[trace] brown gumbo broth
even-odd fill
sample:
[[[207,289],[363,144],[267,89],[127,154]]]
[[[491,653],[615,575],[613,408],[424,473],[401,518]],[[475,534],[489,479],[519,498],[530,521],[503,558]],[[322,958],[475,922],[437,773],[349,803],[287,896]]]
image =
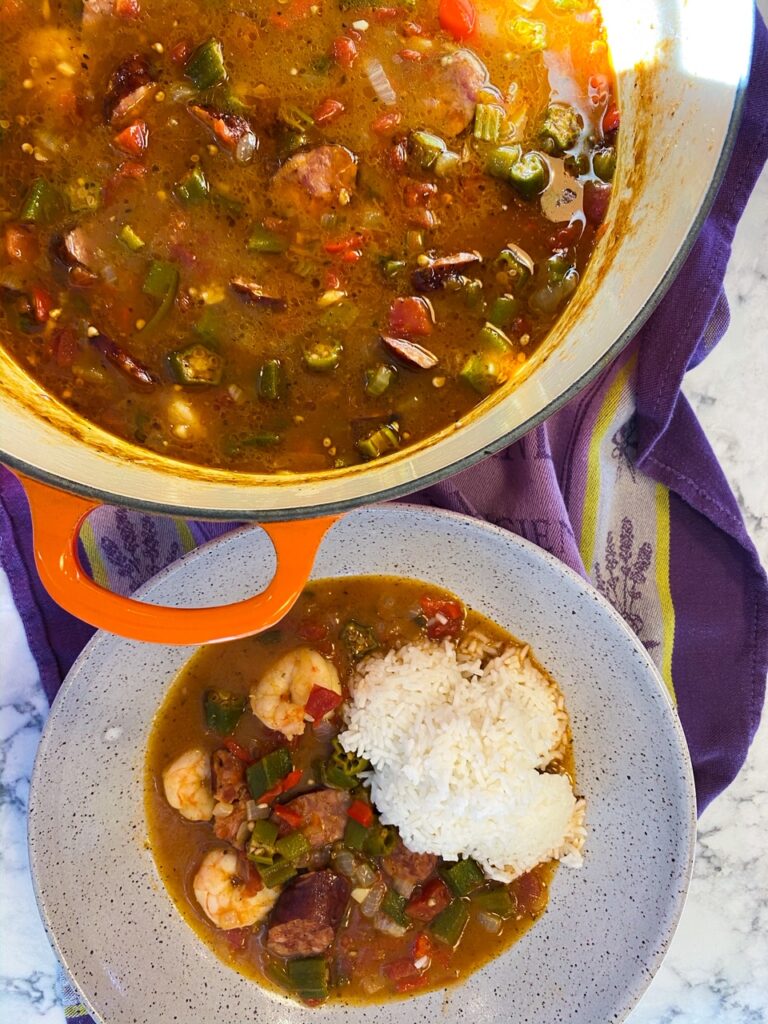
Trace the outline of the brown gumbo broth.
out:
[[[594,245],[610,197],[619,115],[601,19],[591,0],[508,0],[412,0],[392,7],[364,0],[266,0],[259,2],[180,0],[0,0],[0,340],[40,383],[74,410],[123,438],[172,457],[217,467],[266,472],[326,470],[384,456],[460,420],[485,396],[520,373],[571,297]]]
[[[363,577],[313,582],[278,628],[267,634],[200,650],[172,685],[154,722],[146,762],[146,805],[150,846],[161,877],[184,918],[221,959],[248,977],[311,1003],[334,998],[355,1002],[376,1002],[455,983],[463,979],[517,940],[544,911],[555,862],[545,863],[507,885],[488,880],[474,860],[457,862],[475,873],[468,879],[452,880],[456,866],[435,857],[406,851],[393,826],[382,826],[349,754],[340,763],[332,739],[342,729],[341,706],[292,741],[264,726],[247,705],[226,739],[206,725],[206,697],[214,689],[245,699],[257,679],[282,656],[302,645],[334,663],[343,697],[357,656],[376,645],[382,650],[410,642],[449,637],[459,643],[476,629],[498,650],[519,644],[509,633],[460,603],[453,595],[420,582],[386,577]],[[270,817],[256,821],[249,839],[239,809],[255,792],[237,794],[231,814],[203,821],[188,821],[166,801],[163,772],[191,747],[213,759],[213,785],[218,798],[236,795],[224,785],[241,784],[245,764],[287,748],[291,759],[286,791],[270,795]],[[242,892],[260,889],[259,879],[284,891],[268,915],[251,927],[238,927],[228,918],[219,929],[202,910],[195,884],[203,861],[214,851],[229,851]],[[285,908],[285,894],[316,884],[322,891],[314,896],[319,923],[298,896]],[[379,887],[378,916],[358,900],[362,889],[374,892]],[[273,850],[282,843],[299,844],[292,864]],[[547,769],[574,774],[570,746],[564,758]],[[267,829],[264,848],[252,841],[257,831]],[[295,873],[280,882],[280,865]],[[317,815],[306,810],[306,802],[317,801]]]

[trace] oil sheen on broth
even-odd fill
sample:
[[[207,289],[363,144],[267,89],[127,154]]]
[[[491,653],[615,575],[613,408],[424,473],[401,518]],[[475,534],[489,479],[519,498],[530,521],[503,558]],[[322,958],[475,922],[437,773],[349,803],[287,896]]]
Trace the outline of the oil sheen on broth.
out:
[[[382,828],[365,790],[354,777],[346,790],[343,772],[356,770],[346,759],[338,776],[332,738],[344,726],[338,714],[289,743],[292,761],[289,790],[274,797],[272,819],[289,838],[302,830],[311,838],[319,823],[295,819],[296,797],[305,792],[330,793],[325,833],[294,860],[304,878],[305,868],[326,881],[323,899],[339,874],[346,877],[342,905],[325,948],[308,950],[291,945],[290,927],[281,950],[289,959],[274,954],[267,941],[273,918],[252,927],[218,929],[203,912],[195,894],[195,877],[205,857],[230,841],[238,846],[238,879],[247,887],[254,865],[266,884],[279,884],[281,858],[263,857],[248,865],[254,845],[245,835],[235,836],[244,818],[226,817],[210,821],[188,821],[168,805],[162,777],[169,764],[192,748],[208,757],[222,749],[238,773],[237,755],[253,760],[286,744],[285,737],[266,728],[247,706],[226,740],[205,725],[204,698],[214,689],[245,699],[255,681],[282,655],[300,646],[310,647],[336,665],[343,695],[357,656],[376,643],[381,651],[407,643],[447,637],[459,643],[476,629],[498,650],[519,643],[504,630],[463,605],[451,594],[420,582],[386,577],[363,577],[311,583],[292,611],[272,633],[200,650],[172,685],[154,721],[147,755],[145,800],[150,845],[158,870],[176,906],[201,939],[225,962],[248,977],[313,1004],[328,998],[352,1002],[377,1002],[459,982],[517,940],[544,911],[556,862],[546,862],[507,885],[490,882],[482,875],[456,883],[469,893],[459,900],[445,881],[450,863],[405,852],[394,828]],[[388,879],[389,918],[364,916],[349,889],[372,884],[371,878],[357,880],[354,872],[367,864],[369,873]],[[312,961],[321,961],[326,982],[292,976],[290,955],[297,952]],[[442,909],[459,904],[468,917],[462,933],[440,933]],[[574,775],[570,738],[565,756],[552,770]],[[341,802],[341,823],[332,831]],[[265,835],[266,845],[281,841]],[[256,829],[271,828],[257,820]]]
[[[0,99],[0,341],[43,386],[72,409],[131,442],[186,461],[246,471],[322,471],[383,457],[458,421],[488,394],[520,373],[571,297],[595,243],[610,197],[619,122],[614,81],[599,12],[589,0],[410,0],[398,5],[360,0],[266,0],[256,3],[143,0],[0,0],[4,62]]]

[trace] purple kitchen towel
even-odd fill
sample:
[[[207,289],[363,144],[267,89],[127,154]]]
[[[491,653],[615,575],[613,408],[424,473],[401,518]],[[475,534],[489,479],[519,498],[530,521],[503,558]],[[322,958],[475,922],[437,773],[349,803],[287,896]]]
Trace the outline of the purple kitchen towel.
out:
[[[758,16],[752,69],[743,118],[730,165],[711,212],[694,247],[667,295],[633,342],[584,392],[524,439],[473,468],[413,496],[411,500],[468,513],[514,531],[539,544],[588,577],[625,617],[652,655],[678,708],[693,760],[700,810],[732,781],[743,762],[758,724],[764,696],[768,641],[768,586],[735,499],[680,387],[685,370],[703,359],[724,333],[729,318],[722,283],[736,225],[768,154],[768,53],[765,27]],[[47,694],[52,699],[71,663],[93,630],[58,608],[43,591],[32,564],[28,510],[19,483],[4,468],[0,477],[0,559],[8,575]],[[96,579],[126,594],[182,553],[236,524],[187,523],[104,506],[90,517],[81,535],[83,555]]]

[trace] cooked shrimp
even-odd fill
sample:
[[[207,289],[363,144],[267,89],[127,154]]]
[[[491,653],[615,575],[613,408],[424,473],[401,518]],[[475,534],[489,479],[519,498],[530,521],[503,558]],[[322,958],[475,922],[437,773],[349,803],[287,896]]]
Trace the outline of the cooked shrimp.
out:
[[[250,692],[250,701],[253,712],[267,727],[281,732],[288,738],[301,735],[305,728],[305,707],[314,686],[318,686],[340,694],[341,688],[338,673],[334,665],[316,651],[307,647],[299,647],[285,654],[268,669]]]
[[[193,880],[194,895],[204,912],[214,925],[225,930],[249,927],[262,920],[271,909],[280,891],[264,887],[255,893],[247,893],[247,887],[238,875],[238,856],[233,850],[217,847],[206,854]]]
[[[193,821],[207,821],[211,819],[215,803],[211,789],[210,757],[200,749],[192,749],[179,756],[163,772],[163,782],[166,798],[171,806],[176,809],[187,819]]]

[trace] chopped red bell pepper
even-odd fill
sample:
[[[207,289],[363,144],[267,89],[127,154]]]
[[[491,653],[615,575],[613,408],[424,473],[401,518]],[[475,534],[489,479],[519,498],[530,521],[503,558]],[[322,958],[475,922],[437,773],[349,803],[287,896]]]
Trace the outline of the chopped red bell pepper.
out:
[[[338,239],[326,241],[323,245],[324,251],[330,254],[341,254],[351,249],[359,247],[365,240],[364,235],[358,232],[354,232],[346,236]]]
[[[302,816],[295,810],[285,805],[276,805],[273,809],[273,814],[294,828],[300,827],[303,822]],[[263,796],[259,801],[263,803]]]
[[[414,943],[413,950],[413,956],[414,964],[424,957],[431,957],[433,953],[433,948],[432,943],[429,937],[425,932],[420,932]]]
[[[405,909],[407,914],[415,920],[426,922],[433,920],[450,903],[452,898],[447,886],[440,878],[434,878],[425,884],[418,895],[411,898]]]
[[[385,965],[383,969],[384,974],[393,982],[397,992],[405,992],[417,988],[426,983],[426,977],[425,970],[416,968],[411,958],[406,956]]]
[[[31,297],[34,316],[36,321],[42,324],[48,321],[53,303],[51,295],[43,289],[37,286],[33,286],[31,290]]]
[[[477,13],[471,0],[440,0],[438,11],[438,17],[441,27],[452,35],[458,40],[466,39],[473,33],[476,22]]]
[[[137,120],[122,130],[113,140],[115,146],[127,153],[134,156],[140,156],[144,154],[148,145],[149,139],[149,131],[147,125],[144,121]]]
[[[464,610],[460,602],[449,600],[437,599],[424,595],[420,600],[421,608],[428,620],[427,625],[427,635],[429,639],[442,639],[448,637],[456,638],[460,633],[463,626]]]
[[[357,263],[362,257],[362,252],[357,249],[349,249],[341,255],[342,262],[349,263]]]
[[[294,769],[284,778],[280,784],[281,792],[286,792],[295,786],[300,782],[303,775],[303,771],[299,769]]]
[[[37,252],[37,242],[33,234],[25,228],[11,224],[5,226],[4,242],[6,255],[11,261],[29,262],[36,258]]]
[[[342,702],[342,695],[326,688],[315,685],[311,691],[305,707],[305,713],[315,722],[319,721],[326,714],[336,708]]]
[[[113,7],[114,14],[118,17],[125,19],[136,19],[140,14],[140,5],[139,0],[114,0]]]
[[[228,738],[223,741],[223,746],[232,754],[239,759],[247,764],[251,764],[254,760],[248,750],[232,738]]]
[[[370,828],[374,820],[374,815],[373,810],[370,805],[361,800],[356,799],[352,803],[347,811],[348,816],[366,828]]]

